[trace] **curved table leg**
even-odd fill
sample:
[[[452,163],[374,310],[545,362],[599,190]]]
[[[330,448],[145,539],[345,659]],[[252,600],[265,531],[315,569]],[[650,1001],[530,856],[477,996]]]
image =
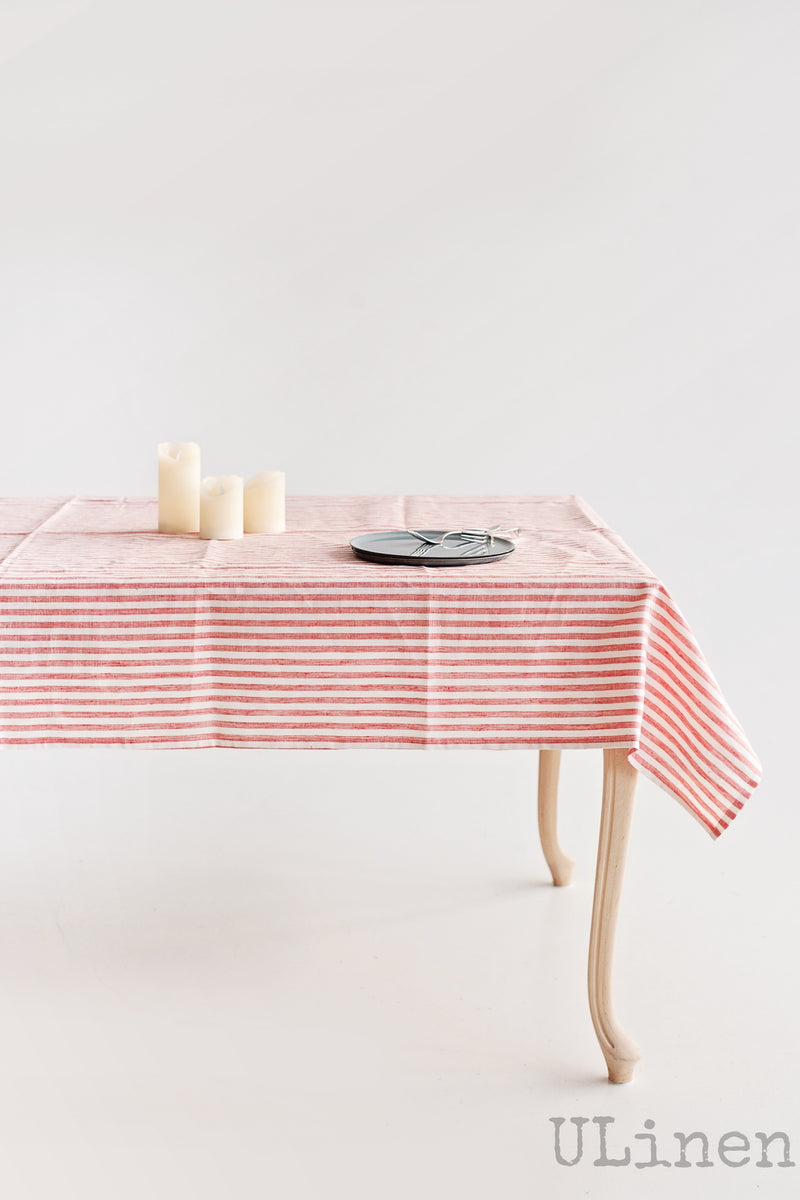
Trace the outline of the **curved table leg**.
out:
[[[605,749],[604,754],[604,776],[602,808],[590,940],[588,979],[590,1008],[595,1031],[607,1063],[609,1082],[622,1083],[630,1081],[640,1053],[637,1047],[622,1031],[614,1014],[612,998],[612,967],[616,926],[635,791],[637,771],[628,761],[626,749]]]
[[[557,831],[557,804],[558,782],[561,751],[542,749],[539,754],[538,799],[538,819],[541,844],[555,886],[565,886],[570,884],[575,863],[559,846]]]

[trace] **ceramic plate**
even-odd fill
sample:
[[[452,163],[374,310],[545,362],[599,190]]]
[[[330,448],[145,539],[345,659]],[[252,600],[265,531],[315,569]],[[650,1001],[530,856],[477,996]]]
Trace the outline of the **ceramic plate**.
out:
[[[443,546],[431,545],[418,539],[408,531],[388,531],[361,534],[349,542],[355,554],[362,559],[379,563],[421,566],[452,567],[497,561],[514,551],[514,543],[506,538],[494,537],[491,541],[479,542],[459,538],[456,534],[449,537]],[[418,530],[428,538],[438,540],[448,531]]]

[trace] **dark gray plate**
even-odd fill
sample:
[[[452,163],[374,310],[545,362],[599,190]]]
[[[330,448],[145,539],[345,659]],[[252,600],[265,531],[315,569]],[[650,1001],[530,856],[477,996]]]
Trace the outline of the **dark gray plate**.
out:
[[[355,554],[365,560],[387,564],[451,567],[496,561],[510,554],[515,549],[513,541],[498,537],[484,543],[462,540],[455,536],[448,538],[444,546],[434,546],[421,542],[407,531],[389,531],[363,534],[352,539],[350,544]],[[447,531],[433,531],[424,529],[419,531],[428,537],[438,539]]]

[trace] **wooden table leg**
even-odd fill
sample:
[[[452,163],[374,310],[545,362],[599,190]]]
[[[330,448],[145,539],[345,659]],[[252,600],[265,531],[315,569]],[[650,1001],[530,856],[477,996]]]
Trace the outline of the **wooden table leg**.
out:
[[[628,761],[626,749],[606,749],[604,753],[604,775],[602,808],[590,940],[588,979],[590,1009],[595,1030],[608,1066],[608,1079],[614,1083],[630,1082],[640,1053],[637,1047],[622,1031],[614,1014],[612,998],[612,967],[616,926],[635,791],[637,771]]]
[[[571,883],[575,861],[565,854],[559,845],[557,831],[557,801],[559,772],[561,753],[559,749],[541,749],[539,754],[538,801],[538,819],[541,844],[555,886],[565,886]]]

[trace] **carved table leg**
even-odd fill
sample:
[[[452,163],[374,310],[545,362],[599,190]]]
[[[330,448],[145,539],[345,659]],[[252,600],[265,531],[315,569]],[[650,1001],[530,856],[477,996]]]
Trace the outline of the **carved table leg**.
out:
[[[571,881],[575,861],[565,854],[559,845],[557,831],[557,803],[558,781],[561,751],[542,749],[539,754],[538,801],[538,819],[541,844],[555,886],[567,886]]]
[[[626,749],[606,749],[604,753],[604,779],[600,830],[590,940],[588,977],[590,1009],[595,1030],[608,1066],[609,1080],[614,1083],[626,1083],[632,1078],[635,1064],[641,1055],[638,1048],[622,1031],[614,1014],[612,999],[612,967],[616,926],[635,791],[637,771],[628,761]]]

